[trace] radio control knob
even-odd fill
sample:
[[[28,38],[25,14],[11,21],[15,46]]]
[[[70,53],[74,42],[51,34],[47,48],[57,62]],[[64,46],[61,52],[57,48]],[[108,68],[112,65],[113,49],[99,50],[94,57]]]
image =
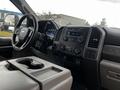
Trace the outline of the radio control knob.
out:
[[[60,49],[64,51],[66,49],[65,46],[66,45],[61,45]]]
[[[81,50],[79,49],[74,49],[74,53],[77,55],[79,55],[81,52]]]

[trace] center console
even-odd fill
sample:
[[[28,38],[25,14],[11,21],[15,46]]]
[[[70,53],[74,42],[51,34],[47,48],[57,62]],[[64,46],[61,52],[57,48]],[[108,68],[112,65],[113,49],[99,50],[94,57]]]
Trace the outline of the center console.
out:
[[[57,34],[54,41],[54,51],[56,51],[55,54],[59,52],[61,56],[64,56],[64,64],[69,67],[75,68],[75,70],[79,70],[79,67],[82,74],[85,85],[91,89],[92,90],[97,90],[98,87],[100,87],[99,68],[99,64],[103,47],[104,43],[105,35],[105,31],[100,27],[89,27],[71,26],[65,26],[60,29]]]
[[[8,77],[0,78],[1,80],[5,82],[10,82],[6,84],[1,82],[0,81],[0,86],[2,89],[3,90],[7,90],[6,87],[9,87],[9,90],[70,90],[72,83],[72,78],[71,74],[69,70],[59,66],[46,61],[36,57],[32,56],[30,57],[26,57],[15,59],[10,60],[3,62],[0,63],[0,74],[1,72],[0,77],[2,77],[4,75],[8,76]],[[16,82],[14,83],[9,83],[11,82]],[[10,77],[11,75],[11,79]]]

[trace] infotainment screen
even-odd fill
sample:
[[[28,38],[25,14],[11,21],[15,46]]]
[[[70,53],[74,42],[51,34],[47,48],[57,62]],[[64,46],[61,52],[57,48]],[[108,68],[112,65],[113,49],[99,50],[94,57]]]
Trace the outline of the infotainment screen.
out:
[[[80,36],[81,34],[81,32],[78,32],[70,31],[66,34],[69,36]]]

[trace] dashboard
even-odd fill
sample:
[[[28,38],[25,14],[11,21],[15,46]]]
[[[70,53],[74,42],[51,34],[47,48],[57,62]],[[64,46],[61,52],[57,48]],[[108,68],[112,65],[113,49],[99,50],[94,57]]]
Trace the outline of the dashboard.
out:
[[[54,44],[55,42],[56,46],[56,50],[66,54],[77,56],[82,56],[83,54],[84,48],[86,41],[90,28],[88,27],[64,27],[60,29],[57,36],[56,36]]]
[[[60,28],[56,36],[55,36],[53,48],[56,53],[61,54],[63,54],[59,56],[64,58],[63,62],[65,66],[72,68],[75,72],[76,69],[78,73],[79,69],[81,71],[83,75],[84,81],[87,85],[91,87],[93,84],[93,87],[97,87],[100,82],[99,81],[99,74],[98,76],[99,70],[99,63],[101,59],[102,55],[102,50],[104,46],[105,36],[105,32],[102,28],[96,27],[89,27],[71,26],[67,26]],[[90,89],[93,90],[97,90],[95,89]]]
[[[63,26],[55,31],[51,31],[53,30],[48,28],[46,32],[48,37],[52,37],[52,41],[51,48],[49,53],[46,54],[49,56],[40,56],[54,63],[54,60],[58,65],[60,61],[65,67],[70,68],[70,70],[75,70],[78,72],[79,69],[82,69],[79,71],[83,72],[81,74],[83,75],[84,81],[87,85],[89,87],[98,87],[101,82],[98,81],[100,81],[100,77],[103,78],[106,76],[108,71],[113,70],[115,72],[116,72],[116,68],[114,69],[114,65],[115,66],[119,63],[120,63],[120,54],[119,56],[120,50],[120,29],[116,28],[110,28],[94,26],[93,27],[89,26],[90,27],[72,26]],[[40,55],[42,54],[37,52],[41,52],[41,50],[39,48],[40,44],[36,45],[38,46],[34,46],[35,50],[34,51],[38,57]],[[102,79],[103,88],[108,86],[104,86],[106,84],[103,84],[104,81],[106,79]],[[109,66],[110,68],[107,66],[112,64],[116,64],[111,66]],[[36,42],[42,42],[38,39]],[[108,70],[107,72],[105,70]],[[105,74],[104,72],[104,71],[106,72]],[[101,74],[102,76],[102,77],[100,76]],[[50,57],[49,55],[50,52]],[[92,89],[95,90],[97,89]],[[106,63],[106,67],[105,65]]]
[[[47,49],[50,45],[52,47],[51,51],[56,51],[54,52],[60,53],[67,56],[81,57],[87,59],[95,60],[99,60],[100,58],[103,46],[105,37],[105,32],[102,28],[96,27],[88,27],[72,26],[65,26],[58,29],[59,28],[56,28],[55,24],[50,22],[51,21],[40,21],[39,24],[39,26],[38,39],[35,41],[34,48],[40,51],[46,51],[46,47]],[[44,41],[42,41],[39,37],[41,37],[40,33],[43,33],[49,38],[49,40],[47,39]],[[45,43],[43,44],[45,45],[41,45],[41,42]],[[41,31],[42,29],[42,32]]]

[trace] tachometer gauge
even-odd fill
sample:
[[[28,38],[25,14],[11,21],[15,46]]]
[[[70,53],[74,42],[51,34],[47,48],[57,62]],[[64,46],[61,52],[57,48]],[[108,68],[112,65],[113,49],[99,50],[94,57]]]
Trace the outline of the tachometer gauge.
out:
[[[46,34],[52,41],[53,37],[54,39],[55,33],[56,30],[52,29],[48,29],[46,33]]]

